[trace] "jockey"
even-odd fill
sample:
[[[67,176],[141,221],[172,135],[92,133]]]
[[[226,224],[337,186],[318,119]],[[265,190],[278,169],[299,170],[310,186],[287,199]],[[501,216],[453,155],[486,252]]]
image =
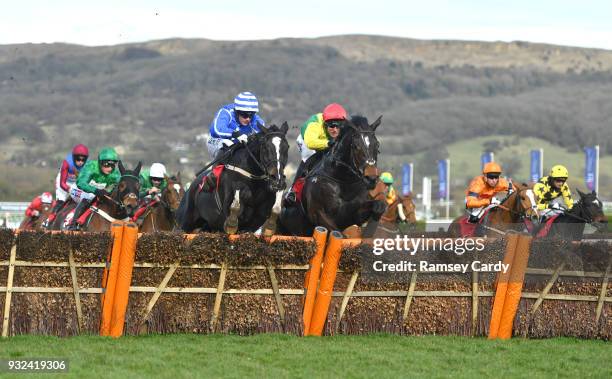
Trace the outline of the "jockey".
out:
[[[389,172],[384,172],[380,175],[380,179],[386,186],[386,195],[385,193],[387,205],[390,205],[394,203],[397,199],[397,195],[395,190],[392,185],[394,183],[394,179],[391,173]]]
[[[294,178],[294,183],[300,178],[304,177],[321,159],[328,150],[335,142],[340,133],[340,130],[344,125],[347,119],[347,112],[340,104],[332,103],[325,107],[322,113],[314,114],[304,123],[296,140],[301,156],[301,161]],[[295,202],[296,198],[292,184],[286,198],[290,202]]]
[[[167,186],[167,181],[166,177],[167,173],[164,165],[160,163],[153,163],[149,170],[143,170],[140,172],[139,179],[141,186],[139,194],[141,199],[150,199],[161,193]]]
[[[45,192],[35,197],[28,206],[25,212],[26,217],[29,217],[30,219],[34,219],[40,216],[40,212],[42,211],[43,204],[47,204],[49,205],[53,203],[53,195],[49,192]]]
[[[46,227],[55,220],[57,213],[61,210],[69,196],[71,189],[76,188],[76,181],[80,171],[87,161],[89,154],[88,148],[82,144],[77,144],[63,161],[60,170],[57,175],[55,184],[56,188],[56,202],[47,219],[43,224],[43,227]]]
[[[515,186],[504,178],[500,177],[502,170],[500,165],[494,162],[488,162],[484,167],[483,174],[476,177],[471,181],[466,192],[466,207],[470,215],[469,222],[476,223],[482,215],[485,208],[490,205],[500,204],[500,201],[494,197],[499,192],[508,191],[509,194],[517,189]]]
[[[214,119],[210,125],[209,130],[210,136],[207,143],[208,152],[212,160],[217,159],[221,152],[226,150],[237,142],[246,143],[248,135],[261,132],[257,124],[265,125],[264,121],[257,113],[259,110],[258,101],[255,95],[250,92],[242,92],[234,98],[234,102],[226,105],[217,111]],[[216,179],[211,171],[204,183],[203,190],[208,191],[212,190],[216,184]]]
[[[542,212],[542,220],[556,214],[564,213],[564,209],[570,209],[574,206],[570,189],[566,182],[569,176],[567,168],[561,165],[556,165],[552,167],[549,175],[542,178],[533,186],[533,191],[536,196],[538,205],[538,210]]]
[[[72,189],[70,194],[73,200],[78,204],[70,224],[67,228],[71,230],[78,228],[77,223],[78,218],[88,209],[92,202],[97,197],[101,197],[109,194],[120,179],[120,173],[116,166],[119,159],[118,155],[113,148],[103,148],[100,152],[97,160],[92,160],[88,161],[81,171],[77,179],[77,188]]]

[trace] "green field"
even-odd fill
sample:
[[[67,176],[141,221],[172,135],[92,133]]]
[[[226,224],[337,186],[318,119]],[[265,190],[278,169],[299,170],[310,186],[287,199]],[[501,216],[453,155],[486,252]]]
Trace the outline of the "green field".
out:
[[[137,337],[126,337],[116,340],[92,336],[65,338],[30,336],[19,336],[0,341],[0,359],[24,359],[30,357],[43,358],[52,357],[69,359],[69,377],[165,377],[169,378],[192,377],[385,377],[393,378],[402,377],[581,377],[612,378],[612,346],[609,342],[563,338],[540,340],[515,339],[508,341],[489,341],[483,338],[429,336],[421,337],[406,337],[391,335],[314,337],[302,338],[293,336],[268,334],[246,337],[218,335],[156,335]],[[23,373],[12,377],[24,378]]]

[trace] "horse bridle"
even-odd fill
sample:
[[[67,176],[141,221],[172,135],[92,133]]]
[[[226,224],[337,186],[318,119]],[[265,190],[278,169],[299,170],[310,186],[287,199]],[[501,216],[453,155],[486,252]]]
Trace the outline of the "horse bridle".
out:
[[[359,179],[355,182],[361,181],[365,182],[366,175],[365,174],[365,168],[363,173],[359,169],[359,165],[355,161],[354,151],[350,147],[350,156],[351,164],[346,163],[340,160],[333,155],[336,150],[339,144],[335,144],[330,154],[330,159],[332,162],[347,168],[352,174]],[[368,130],[364,131],[358,129],[354,126],[350,125],[346,125],[343,127],[352,129],[356,133],[361,137],[362,145],[363,145],[366,157],[366,170],[368,166],[375,167],[376,161],[371,155],[369,150],[366,145],[363,134],[370,135],[375,135],[375,131]],[[351,138],[351,147],[352,147],[353,143],[353,138]],[[339,182],[339,181],[335,179],[333,180]]]
[[[124,196],[121,196],[117,184],[117,196],[121,197],[120,198],[119,200],[116,200],[110,196],[106,195],[105,196],[106,199],[110,201],[118,207],[123,211],[125,211],[125,206],[123,203]],[[123,174],[125,175],[121,175],[119,182],[125,177],[131,177],[137,180],[139,180],[139,178],[134,175],[128,174]],[[138,194],[136,194],[132,192],[130,192],[124,197],[138,199]]]
[[[279,160],[266,162],[262,159],[258,159],[248,146],[248,143],[243,145],[244,146],[249,155],[254,161],[258,167],[263,173],[263,175],[251,175],[250,178],[256,180],[265,180],[269,182],[273,180],[273,175],[268,174],[267,168],[272,164],[281,164],[279,156]],[[267,132],[263,137],[273,136],[284,137],[284,134],[281,132]],[[280,181],[282,173],[278,171],[279,181]],[[263,149],[260,148],[260,156]]]

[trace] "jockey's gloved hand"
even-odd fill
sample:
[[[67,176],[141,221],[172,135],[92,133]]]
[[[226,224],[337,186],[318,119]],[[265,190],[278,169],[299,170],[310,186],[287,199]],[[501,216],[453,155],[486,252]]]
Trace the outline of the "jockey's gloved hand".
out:
[[[241,135],[236,139],[240,142],[246,144],[248,140],[248,136],[244,134]]]
[[[104,189],[96,189],[95,194],[98,197],[102,197],[109,196],[109,193]]]
[[[33,217],[38,217],[40,214],[41,213],[37,210],[33,210],[32,213]]]
[[[500,200],[494,197],[491,199],[491,203],[489,204],[493,205],[497,205],[501,204]]]
[[[559,210],[561,210],[562,209],[560,205],[561,204],[555,203],[554,203],[550,205],[550,209]]]

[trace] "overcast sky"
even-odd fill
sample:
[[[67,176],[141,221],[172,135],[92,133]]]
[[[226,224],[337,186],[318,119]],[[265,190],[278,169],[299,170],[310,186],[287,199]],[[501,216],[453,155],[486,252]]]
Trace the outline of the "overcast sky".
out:
[[[370,34],[429,39],[450,39],[496,41],[509,41],[518,40],[566,45],[612,49],[612,1],[544,0],[475,0],[471,1],[431,0],[378,0],[370,1],[342,0],[308,0],[299,2],[275,0],[226,1],[190,0],[161,1],[157,0],[105,0],[101,1],[71,0],[0,0],[0,44],[65,42],[87,45],[110,45],[177,37],[221,40],[270,39],[284,37],[314,37],[343,34]]]

